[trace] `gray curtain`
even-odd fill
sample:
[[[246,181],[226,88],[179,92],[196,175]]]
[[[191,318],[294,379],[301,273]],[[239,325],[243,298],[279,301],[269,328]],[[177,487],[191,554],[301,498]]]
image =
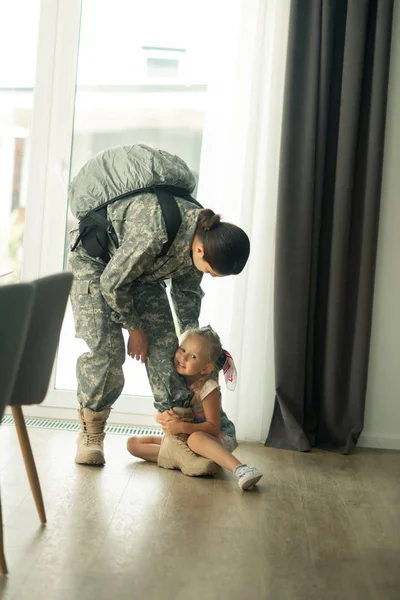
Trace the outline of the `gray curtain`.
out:
[[[275,329],[276,392],[274,413],[266,445],[303,451],[316,447],[347,453],[354,448],[363,428],[368,365],[380,198],[393,5],[393,0],[292,0],[290,20],[278,205],[274,323]]]

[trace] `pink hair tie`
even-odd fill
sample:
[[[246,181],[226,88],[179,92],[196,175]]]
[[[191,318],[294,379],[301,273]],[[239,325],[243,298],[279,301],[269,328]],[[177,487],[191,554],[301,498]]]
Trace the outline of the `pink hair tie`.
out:
[[[237,370],[233,359],[230,353],[224,349],[223,349],[221,354],[216,364],[217,368],[220,370],[222,369],[226,384],[228,390],[232,391],[235,389],[237,382]]]

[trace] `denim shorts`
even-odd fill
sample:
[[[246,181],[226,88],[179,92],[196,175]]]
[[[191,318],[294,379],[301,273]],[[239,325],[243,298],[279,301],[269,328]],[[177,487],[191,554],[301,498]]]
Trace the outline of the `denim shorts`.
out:
[[[232,453],[238,446],[238,443],[236,439],[228,435],[221,433],[220,433],[218,437],[219,440],[225,449]]]

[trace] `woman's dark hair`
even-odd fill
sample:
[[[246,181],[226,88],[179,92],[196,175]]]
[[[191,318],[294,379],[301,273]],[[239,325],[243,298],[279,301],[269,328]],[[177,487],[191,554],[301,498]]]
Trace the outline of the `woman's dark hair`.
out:
[[[218,275],[235,275],[240,274],[247,262],[250,251],[250,242],[246,233],[239,227],[230,223],[221,222],[221,217],[210,209],[202,209],[199,214],[196,231],[195,233],[198,237],[204,248],[204,259]]]

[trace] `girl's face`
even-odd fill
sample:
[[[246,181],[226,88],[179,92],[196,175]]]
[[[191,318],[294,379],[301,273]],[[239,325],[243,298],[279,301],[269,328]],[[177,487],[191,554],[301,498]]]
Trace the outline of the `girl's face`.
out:
[[[174,357],[174,365],[177,372],[182,376],[192,378],[196,376],[204,375],[210,373],[214,367],[209,361],[206,350],[207,340],[204,340],[201,336],[189,334],[183,337]]]

